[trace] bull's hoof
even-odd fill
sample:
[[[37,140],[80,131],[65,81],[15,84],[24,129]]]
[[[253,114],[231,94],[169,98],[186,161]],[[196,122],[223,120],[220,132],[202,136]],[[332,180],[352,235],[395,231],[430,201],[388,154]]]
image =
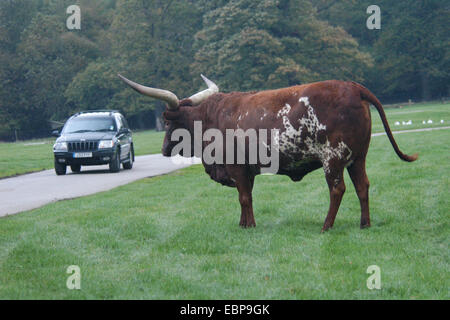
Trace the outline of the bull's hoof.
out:
[[[333,224],[331,224],[325,223],[323,226],[322,230],[321,228],[321,233],[323,233],[327,231],[328,231],[333,228]]]
[[[245,228],[247,228],[256,227],[256,223],[254,222],[250,223],[240,223],[240,227]]]

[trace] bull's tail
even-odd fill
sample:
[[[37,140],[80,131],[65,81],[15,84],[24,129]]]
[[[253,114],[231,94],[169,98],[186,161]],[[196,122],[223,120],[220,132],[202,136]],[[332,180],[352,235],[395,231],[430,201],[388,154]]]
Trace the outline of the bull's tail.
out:
[[[374,105],[378,112],[382,121],[384,128],[389,139],[395,151],[399,158],[405,161],[410,162],[416,161],[418,157],[417,153],[411,156],[405,154],[401,152],[392,134],[391,130],[387,121],[385,113],[383,108],[380,102],[368,89],[363,86],[359,84],[354,82],[355,85],[359,88],[361,97],[364,100]]]

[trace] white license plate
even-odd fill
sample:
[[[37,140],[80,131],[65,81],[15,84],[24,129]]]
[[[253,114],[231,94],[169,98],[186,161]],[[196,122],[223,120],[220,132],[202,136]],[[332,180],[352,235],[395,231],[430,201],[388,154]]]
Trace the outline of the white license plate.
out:
[[[87,152],[85,153],[74,153],[73,156],[75,158],[88,158],[92,157],[92,152]]]

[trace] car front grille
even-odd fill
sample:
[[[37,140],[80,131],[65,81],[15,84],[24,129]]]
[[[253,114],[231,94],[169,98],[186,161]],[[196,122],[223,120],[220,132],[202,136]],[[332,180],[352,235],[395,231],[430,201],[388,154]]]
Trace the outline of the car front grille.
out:
[[[98,149],[98,141],[82,141],[78,142],[68,142],[68,151],[94,151]]]

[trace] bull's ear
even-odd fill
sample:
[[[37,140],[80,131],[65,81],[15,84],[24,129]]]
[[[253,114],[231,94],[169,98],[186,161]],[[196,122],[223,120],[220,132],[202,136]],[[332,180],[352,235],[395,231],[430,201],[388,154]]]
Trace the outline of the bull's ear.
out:
[[[179,105],[182,106],[191,106],[193,105],[191,100],[189,99],[184,99],[180,101]]]
[[[164,114],[163,115],[164,119],[171,121],[176,120],[180,118],[181,114],[180,112],[166,111],[162,113]]]

